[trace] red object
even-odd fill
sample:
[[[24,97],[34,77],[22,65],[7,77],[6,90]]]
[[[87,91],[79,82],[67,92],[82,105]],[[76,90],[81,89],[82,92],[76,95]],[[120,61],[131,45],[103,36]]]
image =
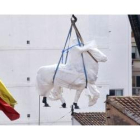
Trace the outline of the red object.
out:
[[[0,98],[0,110],[2,110],[8,118],[12,121],[17,119],[21,116],[20,115],[16,110],[13,109],[15,108],[12,107],[4,101],[3,101],[1,97]]]

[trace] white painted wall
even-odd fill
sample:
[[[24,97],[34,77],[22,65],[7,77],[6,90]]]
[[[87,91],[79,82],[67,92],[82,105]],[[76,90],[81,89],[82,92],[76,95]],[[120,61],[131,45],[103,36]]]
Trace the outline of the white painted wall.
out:
[[[77,126],[81,125],[73,116],[72,118],[72,125],[79,125]]]
[[[68,15],[66,16],[0,16],[0,78],[5,84],[11,92],[18,102],[15,109],[21,114],[21,118],[19,120],[12,122],[0,111],[0,124],[38,124],[39,114],[39,99],[37,91],[35,87],[35,83],[36,73],[39,67],[42,66],[57,63],[61,53],[70,25],[70,17],[72,17]],[[99,45],[99,47],[108,57],[108,63],[100,63],[99,75],[98,76],[97,84],[101,93],[100,98],[95,106],[89,108],[87,107],[88,101],[84,91],[79,101],[79,104],[81,108],[78,112],[101,111],[105,111],[105,106],[104,102],[108,93],[109,93],[109,89],[124,89],[124,95],[131,95],[131,49],[131,32],[129,23],[128,19],[126,15],[120,16],[110,16],[106,15],[102,16],[92,15],[88,16],[77,16],[78,18],[77,26],[82,35],[85,42],[90,40],[95,39]],[[70,107],[73,102],[75,92],[72,90],[65,89],[63,94],[66,100],[67,104],[67,108],[65,109],[60,108],[61,104],[61,101],[53,102],[49,101],[51,108],[44,108],[41,102],[41,124],[71,124],[71,116],[68,112],[70,111]],[[66,114],[68,115],[59,121],[56,121],[60,118]],[[26,40],[30,40],[30,44],[26,44]],[[27,114],[31,114],[31,118],[27,118]],[[27,77],[30,77],[31,81],[27,81]]]

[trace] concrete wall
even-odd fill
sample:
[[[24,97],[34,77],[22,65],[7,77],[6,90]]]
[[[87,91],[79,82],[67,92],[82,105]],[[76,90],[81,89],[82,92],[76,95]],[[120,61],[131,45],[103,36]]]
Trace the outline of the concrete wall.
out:
[[[0,78],[5,84],[12,93],[18,102],[15,109],[21,114],[21,118],[18,120],[11,123],[1,111],[0,113],[0,124],[38,124],[39,116],[39,97],[35,85],[36,72],[40,66],[48,65],[53,64],[58,62],[70,25],[70,15],[60,16],[0,16]],[[106,15],[102,16],[97,15],[83,16],[78,15],[78,19],[77,26],[82,35],[85,42],[90,40],[95,39],[101,51],[105,53],[108,57],[108,63],[100,63],[99,75],[98,76],[97,84],[101,93],[100,98],[95,106],[89,108],[87,107],[88,99],[85,95],[86,89],[83,93],[79,101],[80,108],[79,112],[90,111],[105,111],[105,106],[104,102],[106,98],[106,94],[108,94],[110,89],[124,89],[124,95],[131,95],[131,36],[131,32],[129,23],[128,19],[126,15],[122,16],[110,16]],[[44,108],[41,102],[41,112],[40,116],[41,124],[71,124],[71,116],[69,112],[70,110],[70,106],[73,102],[75,91],[73,90],[64,89],[63,95],[66,100],[67,104],[67,108],[65,109],[60,108],[61,104],[61,101],[54,102],[48,101],[51,106],[50,108]],[[56,121],[64,115],[65,117],[59,121]],[[31,114],[31,118],[27,118],[27,114]],[[27,44],[27,40],[29,40],[31,44]],[[30,77],[30,81],[27,81],[27,77]],[[71,38],[74,38],[73,34]],[[43,99],[41,97],[40,101]]]

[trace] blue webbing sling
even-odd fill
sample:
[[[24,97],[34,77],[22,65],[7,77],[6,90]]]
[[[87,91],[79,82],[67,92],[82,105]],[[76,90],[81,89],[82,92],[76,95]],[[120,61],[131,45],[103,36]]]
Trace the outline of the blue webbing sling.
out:
[[[64,58],[62,57],[64,57],[64,53],[66,52],[65,63],[66,65],[67,61],[69,50],[76,46],[82,47],[83,45],[84,47],[84,43],[82,38],[75,24],[77,20],[77,18],[73,15],[71,16],[75,19],[73,21],[71,17],[71,25],[68,33],[64,47],[62,51],[62,53],[59,60],[54,74],[53,79],[53,84],[58,70],[59,68],[59,66],[62,60],[62,64],[64,62]],[[77,42],[79,43],[70,47],[69,46],[68,40],[70,42],[72,30],[72,26],[74,28],[77,38]],[[87,88],[87,85],[88,81],[86,69],[84,59],[83,53],[81,54],[83,66],[84,72],[86,83],[85,88]],[[68,42],[68,46],[66,49],[67,44]]]

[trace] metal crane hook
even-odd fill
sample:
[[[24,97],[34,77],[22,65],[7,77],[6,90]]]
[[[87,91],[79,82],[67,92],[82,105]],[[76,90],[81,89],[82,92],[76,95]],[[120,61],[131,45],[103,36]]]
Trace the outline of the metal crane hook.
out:
[[[76,23],[77,21],[77,19],[74,14],[73,14],[71,18],[71,22],[72,22]]]

